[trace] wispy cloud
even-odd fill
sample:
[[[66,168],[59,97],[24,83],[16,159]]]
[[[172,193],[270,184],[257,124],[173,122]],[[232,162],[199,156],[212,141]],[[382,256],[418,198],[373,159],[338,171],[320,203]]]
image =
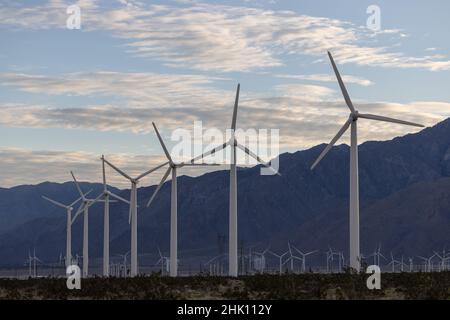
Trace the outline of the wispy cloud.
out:
[[[211,108],[223,97],[224,91],[213,86],[216,82],[228,79],[212,77],[197,75],[142,73],[127,73],[103,71],[88,73],[74,73],[57,76],[49,76],[36,74],[8,73],[0,74],[0,84],[16,88],[26,92],[53,95],[92,96],[105,96],[126,98],[130,105],[137,107],[159,106],[160,108],[169,107],[176,108],[190,106],[200,99],[204,104],[204,108]]]
[[[42,128],[53,127],[142,132],[152,132],[151,122],[155,121],[162,130],[171,130],[182,128],[192,131],[195,120],[202,120],[204,129],[215,128],[223,131],[228,128],[232,110],[232,97],[230,97],[229,107],[225,106],[213,112],[202,112],[197,109],[186,108],[174,109],[144,110],[140,108],[121,108],[109,105],[80,108],[49,108],[41,106],[13,105],[0,105],[0,125],[12,127],[29,127]],[[280,142],[282,150],[290,149],[292,150],[301,149],[328,141],[339,127],[347,118],[348,112],[342,100],[327,96],[322,99],[313,100],[300,95],[294,96],[295,90],[288,95],[280,96],[247,98],[240,103],[238,127],[244,129],[280,129]],[[355,101],[361,111],[375,113],[431,125],[446,118],[445,110],[450,109],[450,103],[440,102],[412,102],[407,104],[393,103],[371,103]],[[360,141],[388,139],[419,130],[414,128],[392,124],[367,121],[360,127]]]
[[[331,49],[339,63],[347,63],[394,68],[419,68],[436,71],[450,69],[450,61],[447,57],[435,54],[418,57],[409,56],[390,47],[381,46],[374,40],[384,35],[403,37],[404,33],[399,30],[385,30],[379,35],[348,22],[335,19],[302,15],[289,11],[276,11],[267,9],[204,3],[193,1],[169,2],[163,5],[149,5],[129,0],[126,5],[120,2],[115,6],[100,6],[96,1],[84,0],[76,2],[82,8],[83,31],[108,31],[112,36],[123,39],[130,53],[142,57],[160,60],[169,66],[225,72],[234,71],[248,71],[283,65],[283,55],[308,55],[323,60],[326,50]],[[65,10],[69,2],[60,0],[52,0],[40,6],[1,5],[0,10],[0,24],[11,27],[37,29],[64,28],[66,17]]]

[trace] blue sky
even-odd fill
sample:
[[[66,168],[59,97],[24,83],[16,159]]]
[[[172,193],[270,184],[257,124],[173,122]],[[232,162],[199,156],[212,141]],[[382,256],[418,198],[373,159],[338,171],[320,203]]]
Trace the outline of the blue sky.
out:
[[[330,140],[348,115],[326,54],[326,50],[331,50],[354,102],[360,110],[420,122],[430,126],[446,118],[450,109],[448,84],[450,79],[450,45],[448,41],[450,3],[446,1],[288,1],[91,1],[9,1],[0,3],[0,36],[2,40],[0,74],[0,186],[6,187],[26,183],[68,180],[68,169],[75,169],[83,180],[99,180],[99,156],[103,153],[130,172],[137,173],[164,160],[163,154],[151,126],[152,121],[156,122],[171,147],[170,134],[176,128],[191,129],[194,121],[203,120],[203,126],[225,129],[229,126],[236,83],[240,82],[242,91],[238,127],[280,129],[280,152],[300,150]],[[364,123],[360,128],[360,140],[387,139],[417,130],[413,128],[381,123]],[[377,4],[381,11],[381,30],[376,32],[366,28],[367,6]],[[81,30],[68,30],[66,8],[74,3],[81,8]],[[153,183],[160,178],[156,174],[146,183]],[[199,174],[194,169],[186,174]]]

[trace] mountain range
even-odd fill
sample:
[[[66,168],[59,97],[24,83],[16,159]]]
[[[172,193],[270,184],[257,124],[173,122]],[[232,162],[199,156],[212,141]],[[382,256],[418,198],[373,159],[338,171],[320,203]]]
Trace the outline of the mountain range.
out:
[[[361,207],[361,250],[368,255],[381,243],[384,252],[407,256],[426,255],[450,245],[450,118],[432,127],[388,141],[368,141],[359,146],[360,203]],[[280,176],[260,176],[260,167],[240,168],[238,172],[238,221],[239,243],[242,248],[251,246],[262,249],[269,245],[273,251],[286,250],[288,240],[300,249],[325,251],[330,246],[347,254],[348,250],[349,149],[347,145],[336,145],[313,172],[309,167],[326,145],[319,145],[309,149],[280,155]],[[65,247],[65,212],[42,199],[40,195],[47,195],[59,201],[69,203],[78,197],[75,187],[70,181],[62,184],[47,182],[37,185],[19,186],[0,190],[0,266],[22,265],[29,251],[35,248],[40,259],[55,262]],[[205,174],[197,177],[180,176],[178,182],[179,258],[184,259],[200,256],[211,257],[227,250],[229,173],[225,170]],[[138,193],[138,246],[140,254],[147,253],[156,258],[158,246],[168,255],[170,216],[170,180],[164,184],[150,208],[145,205],[156,186],[140,187]],[[130,236],[128,221],[128,204],[111,203],[111,254],[123,253],[129,250]],[[90,254],[94,257],[101,257],[103,230],[103,204],[95,204],[90,211]],[[82,219],[77,219],[73,227],[73,253],[81,253]],[[83,190],[94,189],[93,194],[98,194],[102,188],[101,184],[82,183]],[[130,191],[112,188],[122,197],[129,198]]]

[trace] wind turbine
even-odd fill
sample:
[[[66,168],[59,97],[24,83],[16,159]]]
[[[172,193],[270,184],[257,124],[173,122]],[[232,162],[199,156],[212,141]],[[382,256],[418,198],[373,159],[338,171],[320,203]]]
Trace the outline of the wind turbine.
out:
[[[152,196],[147,203],[147,208],[152,203],[158,192],[171,173],[172,173],[171,186],[171,199],[170,232],[170,276],[175,278],[178,274],[178,253],[177,255],[178,243],[177,236],[178,234],[177,229],[178,225],[177,220],[177,169],[186,166],[201,166],[216,165],[214,164],[207,164],[179,163],[175,163],[172,158],[154,122],[152,122],[155,131],[159,141],[168,160],[169,167],[154,192]]]
[[[359,188],[358,165],[357,121],[359,118],[400,124],[421,127],[423,127],[423,125],[401,120],[370,114],[364,114],[360,113],[355,109],[330,52],[327,52],[338,81],[338,82],[346,103],[350,111],[349,118],[328,145],[322,152],[311,167],[311,171],[330,150],[343,134],[351,127],[350,167],[350,208],[349,212],[350,218],[350,267],[354,269],[358,272],[360,271],[360,263],[359,259],[360,253],[359,216]]]
[[[344,264],[344,256],[342,252],[335,252],[330,246],[329,249],[326,253],[327,263],[327,272],[330,272],[330,266],[329,262],[331,261],[331,272],[333,272],[333,265],[334,257],[337,256],[338,260],[338,272],[340,272],[342,271],[342,267]]]
[[[231,126],[231,136],[229,141],[203,154],[196,157],[191,160],[192,163],[209,155],[212,155],[230,145],[231,151],[230,176],[229,216],[229,275],[233,277],[238,277],[238,242],[237,219],[237,175],[236,152],[238,147],[240,149],[264,166],[274,171],[275,174],[280,175],[279,173],[274,170],[271,166],[266,163],[258,156],[246,147],[238,143],[238,142],[235,136],[237,116],[240,88],[240,84],[238,84],[236,94]]]
[[[297,248],[295,246],[291,245],[301,256],[302,264],[302,272],[305,273],[306,269],[306,257],[313,254],[318,252],[318,250],[316,250],[304,253]]]
[[[296,259],[300,261],[302,261],[303,260],[299,257],[293,254],[292,248],[293,246],[288,241],[288,249],[290,257],[284,262],[286,263],[290,261],[291,266],[291,270],[293,273],[294,269],[294,259]]]
[[[439,271],[444,271],[445,269],[445,264],[446,260],[445,257],[446,257],[445,250],[444,250],[442,255],[441,255],[435,251],[433,251],[436,257],[437,257],[441,260],[439,268]]]
[[[128,251],[124,254],[119,254],[118,256],[122,258],[122,264],[124,272],[124,277],[126,277],[127,273],[127,258],[130,253],[130,251]]]
[[[103,276],[108,278],[110,270],[109,261],[110,260],[109,239],[110,232],[109,231],[109,209],[110,197],[114,198],[125,203],[130,204],[130,202],[108,190],[108,187],[106,183],[105,163],[104,154],[100,158],[102,162],[103,187],[103,192],[102,194],[104,202],[104,224],[103,247]]]
[[[67,267],[72,264],[71,243],[71,236],[72,216],[73,206],[81,200],[82,200],[82,196],[70,204],[69,205],[65,205],[48,197],[44,196],[42,196],[42,198],[54,204],[55,205],[60,207],[66,209],[67,216],[66,229],[66,254],[65,263],[66,267]],[[85,195],[89,194],[92,190],[89,190]]]
[[[70,171],[71,174],[77,189],[82,199],[82,205],[81,205],[73,218],[71,223],[73,223],[79,215],[83,212],[83,265],[82,269],[83,277],[88,277],[89,261],[89,249],[88,240],[89,234],[88,236],[89,230],[88,221],[89,207],[98,202],[103,200],[99,199],[104,195],[100,194],[96,199],[90,199],[86,198],[84,193],[83,193],[79,184],[73,172]]]
[[[378,245],[378,246],[372,254],[367,257],[373,257],[374,261],[374,265],[376,265],[380,267],[381,269],[381,261],[380,257],[386,260],[388,259],[381,253],[381,244]]]
[[[205,267],[209,266],[210,275],[216,274],[217,269],[220,274],[222,274],[222,270],[220,261],[222,257],[224,257],[227,255],[225,254],[221,254],[219,255],[214,257],[209,260],[205,263],[204,264]],[[219,261],[219,268],[215,268],[217,267],[217,263],[216,262],[213,266],[212,263],[215,261]]]
[[[400,265],[401,267],[402,262],[398,261],[399,260],[394,259],[394,257],[391,251],[391,261],[387,264],[389,265],[387,266],[392,265],[392,272],[395,273],[395,267],[396,265]]]
[[[130,273],[131,277],[137,276],[138,272],[138,264],[137,233],[137,185],[141,179],[155,171],[163,167],[170,162],[166,162],[154,168],[149,170],[134,178],[128,175],[103,157],[103,161],[125,178],[130,181],[131,185],[130,199],[129,218],[129,224],[131,224],[131,260]]]
[[[281,276],[282,272],[282,267],[284,264],[282,260],[285,255],[289,254],[289,251],[286,252],[281,254],[280,255],[270,250],[267,252],[278,258],[279,260],[279,273]],[[288,261],[287,259],[286,261]]]
[[[264,250],[265,251],[259,252],[254,251],[253,253],[257,256],[259,256],[259,264],[257,270],[258,268],[260,272],[264,273],[266,265],[266,261],[265,254],[269,251],[270,245],[269,247]],[[251,262],[251,257],[252,255],[250,253],[250,260]]]
[[[428,258],[421,256],[417,256],[417,257],[425,262],[424,264],[425,268],[425,272],[431,272],[430,262],[429,258]]]
[[[161,263],[161,275],[163,275],[165,271],[166,272],[170,271],[170,269],[171,263],[170,258],[167,257],[162,255],[162,254],[159,247],[158,246],[158,251],[160,258],[156,263],[156,265],[160,263]]]
[[[35,247],[33,251],[33,255],[32,257],[29,250],[28,256],[29,270],[29,277],[31,277],[32,271],[32,266],[33,268],[33,277],[37,277],[37,262],[42,263],[44,263],[36,256]]]

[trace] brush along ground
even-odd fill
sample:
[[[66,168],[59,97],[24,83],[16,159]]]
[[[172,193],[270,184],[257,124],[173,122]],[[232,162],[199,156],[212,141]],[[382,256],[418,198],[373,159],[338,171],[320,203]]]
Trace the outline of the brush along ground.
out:
[[[280,275],[259,275],[234,278],[204,276],[172,278],[155,275],[145,277],[129,278],[91,278],[82,280],[82,290],[67,290],[65,278],[47,278],[23,280],[7,279],[0,279],[0,299],[287,299],[291,300],[300,299],[445,299],[450,300],[450,272],[438,273],[409,273],[381,274],[381,290],[367,290],[366,282],[368,275],[364,274],[325,274]]]

